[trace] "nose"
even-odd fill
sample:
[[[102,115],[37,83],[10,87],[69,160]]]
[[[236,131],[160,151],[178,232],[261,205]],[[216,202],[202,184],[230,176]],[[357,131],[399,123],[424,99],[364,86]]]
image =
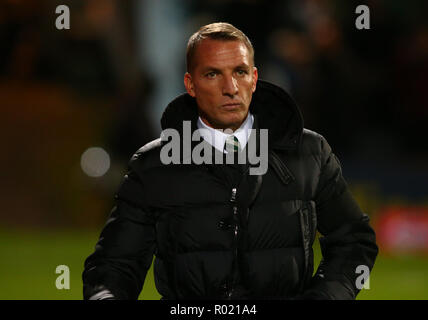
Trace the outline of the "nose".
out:
[[[222,79],[224,79],[223,84],[223,95],[232,96],[236,95],[238,92],[238,84],[236,79],[232,76],[226,76]]]

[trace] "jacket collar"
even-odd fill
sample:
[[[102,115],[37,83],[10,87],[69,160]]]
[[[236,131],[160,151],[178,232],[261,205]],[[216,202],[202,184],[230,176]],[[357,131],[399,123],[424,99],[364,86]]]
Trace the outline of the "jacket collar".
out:
[[[258,119],[258,129],[269,129],[269,148],[284,150],[292,150],[297,148],[301,140],[303,129],[303,118],[300,110],[295,102],[285,90],[273,84],[263,80],[257,80],[257,88],[253,95],[250,107],[250,112]],[[198,114],[196,100],[185,92],[169,103],[164,112],[161,119],[161,124],[162,130],[169,128],[173,128],[182,133],[183,121],[191,121],[191,125],[192,131],[197,129],[197,124]]]

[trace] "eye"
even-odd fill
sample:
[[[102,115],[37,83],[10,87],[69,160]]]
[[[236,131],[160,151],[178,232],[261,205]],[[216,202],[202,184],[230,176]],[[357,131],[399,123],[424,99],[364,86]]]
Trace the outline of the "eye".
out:
[[[216,77],[217,73],[218,72],[212,71],[210,72],[208,72],[205,76],[208,78],[212,79]]]
[[[249,73],[245,70],[243,69],[239,69],[236,71],[239,76],[242,76],[247,74]]]

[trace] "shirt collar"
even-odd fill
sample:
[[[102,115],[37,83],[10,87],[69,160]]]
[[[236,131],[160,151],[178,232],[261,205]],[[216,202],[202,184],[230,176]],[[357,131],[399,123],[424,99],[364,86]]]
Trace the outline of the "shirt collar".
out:
[[[231,135],[225,133],[221,130],[215,129],[208,126],[204,123],[200,117],[198,117],[197,125],[198,129],[207,129],[205,130],[200,130],[201,135],[205,141],[206,141],[220,151],[224,153],[224,146],[226,138]],[[238,129],[233,132],[233,134],[238,140],[242,149],[246,146],[254,121],[253,115],[249,112],[246,119]]]

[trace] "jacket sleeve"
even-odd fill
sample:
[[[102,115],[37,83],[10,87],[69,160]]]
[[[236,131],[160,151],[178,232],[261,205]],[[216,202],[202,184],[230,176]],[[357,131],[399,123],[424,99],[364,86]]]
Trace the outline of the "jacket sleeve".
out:
[[[359,266],[371,271],[373,267],[378,251],[375,239],[375,231],[370,227],[368,216],[362,212],[359,206],[351,194],[343,177],[340,163],[332,151],[326,140],[320,135],[321,142],[320,163],[320,176],[315,197],[317,212],[318,230],[321,234],[320,242],[322,259],[317,271],[311,281],[310,285],[300,298],[307,299],[355,299],[361,288],[357,283],[357,279],[360,275]]]
[[[93,253],[85,261],[83,275],[83,299],[137,299],[142,289],[146,274],[151,265],[155,246],[155,220],[141,202],[143,189],[141,181],[131,169],[123,180],[115,197],[115,204],[108,220],[102,231]]]

